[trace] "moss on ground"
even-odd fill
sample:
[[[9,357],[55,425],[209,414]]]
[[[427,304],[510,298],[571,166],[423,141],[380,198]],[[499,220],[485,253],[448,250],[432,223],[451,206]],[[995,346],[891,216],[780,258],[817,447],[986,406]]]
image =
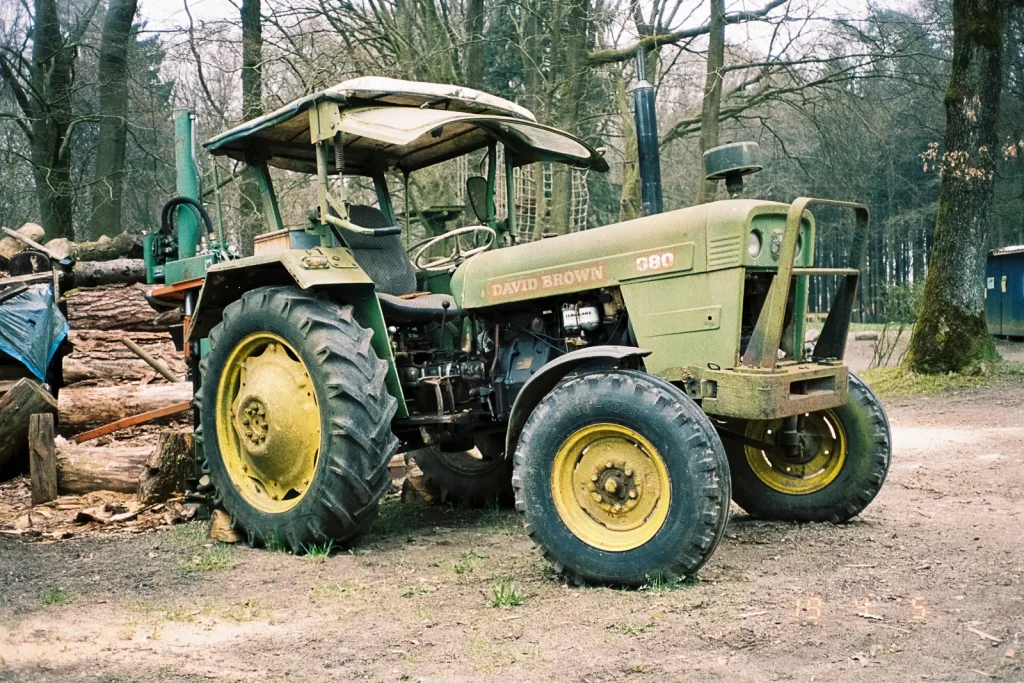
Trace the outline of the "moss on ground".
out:
[[[1024,364],[1006,361],[983,362],[969,368],[961,373],[931,374],[919,374],[902,367],[892,367],[874,368],[858,373],[880,397],[887,398],[939,394],[957,390],[972,389],[1008,382],[1024,382]]]

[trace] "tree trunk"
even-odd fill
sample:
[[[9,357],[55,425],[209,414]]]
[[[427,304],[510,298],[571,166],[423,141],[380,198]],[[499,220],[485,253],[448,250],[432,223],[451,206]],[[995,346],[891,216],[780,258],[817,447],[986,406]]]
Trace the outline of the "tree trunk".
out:
[[[261,0],[242,0],[240,11],[242,30],[242,66],[241,70],[243,118],[247,120],[259,117],[263,114],[262,96],[262,49]],[[240,244],[243,255],[251,255],[253,251],[253,238],[262,231],[262,201],[255,169],[246,168],[243,173],[240,188],[240,199],[242,224],[239,231]]]
[[[622,184],[620,191],[619,221],[625,221],[640,217],[642,213],[641,181],[639,173],[639,165],[635,123],[635,118],[629,106],[626,90],[626,82],[624,78],[619,78],[617,83],[616,100],[619,112],[623,136],[623,155],[624,159]]]
[[[1002,83],[1002,51],[1006,22],[1006,0],[953,0],[953,53],[949,84],[944,97],[947,124],[944,136],[944,153],[939,161],[940,187],[936,227],[921,313],[915,328],[907,358],[910,368],[917,372],[942,373],[959,371],[979,361],[998,357],[987,330],[983,284],[986,261],[986,226],[993,188],[998,139],[996,129]]]
[[[175,349],[170,336],[166,333],[138,332],[123,333],[119,331],[87,330],[72,329],[69,336],[74,351],[63,359],[63,374],[66,385],[87,381],[118,382],[136,382],[153,375],[153,371],[147,363],[133,353],[120,342],[121,338],[127,336],[148,354],[164,363],[172,373],[181,377],[185,376],[186,368],[183,355]]]
[[[88,262],[79,262],[75,264],[74,268],[76,287],[94,287],[102,285],[144,283],[146,279],[145,262],[141,259],[119,259],[110,261]]]
[[[62,238],[51,240],[44,245],[51,251],[62,257],[69,256],[79,261],[104,261],[125,258],[140,258],[143,253],[143,235],[135,232],[125,231],[112,238],[102,235],[97,241],[89,242],[74,242],[68,239]]]
[[[130,385],[106,387],[78,386],[66,387],[59,392],[58,406],[58,419],[61,432],[65,434],[73,434],[138,414],[167,407],[174,404],[191,400],[194,391],[190,383],[170,383],[168,384]],[[162,419],[172,420],[186,413]]]
[[[72,329],[140,331],[147,332],[167,331],[171,325],[181,322],[181,315],[177,309],[158,314],[146,301],[144,295],[148,288],[142,285],[107,285],[74,290],[67,295],[67,318]]]
[[[73,237],[73,200],[74,188],[71,178],[71,151],[70,138],[76,121],[73,110],[74,80],[74,68],[77,55],[77,41],[66,41],[60,30],[60,19],[56,0],[34,0],[35,22],[33,27],[32,78],[37,114],[31,121],[31,158],[42,225],[48,237]]]
[[[11,390],[0,397],[0,476],[14,468],[22,467],[28,452],[28,438],[30,417],[34,414],[57,412],[57,401],[34,380],[25,378],[18,381]]]
[[[711,0],[711,13],[706,78],[702,102],[699,150],[702,160],[704,152],[718,145],[720,124],[719,119],[722,97],[725,36],[725,0]],[[705,180],[702,161],[702,171],[698,180],[695,204],[707,203],[714,200],[718,186],[718,182]]]
[[[138,499],[145,504],[156,503],[165,500],[175,493],[184,490],[184,482],[193,465],[193,439],[191,433],[181,432],[166,432],[161,435],[156,447],[152,452],[139,476],[138,487]]]
[[[586,60],[589,47],[589,0],[568,0],[564,31],[552,29],[552,54],[560,53],[564,61],[560,73],[552,74],[562,78],[556,106],[558,127],[581,135],[579,120],[583,102],[586,98],[589,71]],[[572,230],[573,196],[572,190],[573,168],[563,164],[552,164],[552,177],[550,211],[550,230],[557,234],[566,234]],[[555,44],[556,36],[560,45]]]
[[[145,471],[154,449],[150,446],[113,446],[77,445],[69,442],[59,445],[57,453],[57,475],[58,491],[62,494],[80,494],[103,490],[134,494],[139,491],[140,477]]]
[[[104,22],[98,64],[98,81],[100,122],[95,165],[91,190],[92,200],[92,212],[89,232],[94,239],[102,235],[115,235],[121,232],[122,201],[128,117],[128,79],[129,75],[128,56],[129,45],[133,41],[132,26],[137,9],[138,0],[110,0]]]

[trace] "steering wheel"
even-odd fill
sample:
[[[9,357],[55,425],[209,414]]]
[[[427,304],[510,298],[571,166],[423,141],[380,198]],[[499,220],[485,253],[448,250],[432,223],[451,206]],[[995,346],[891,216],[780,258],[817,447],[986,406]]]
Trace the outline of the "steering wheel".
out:
[[[428,272],[447,272],[463,261],[490,248],[496,239],[496,232],[488,226],[467,226],[450,231],[417,243],[411,246],[408,251],[411,261],[417,270]],[[485,244],[464,251],[461,244],[461,236],[482,233],[487,234],[487,240]],[[426,260],[428,250],[432,247],[447,241],[452,241],[453,245],[446,256],[436,257],[431,260]]]

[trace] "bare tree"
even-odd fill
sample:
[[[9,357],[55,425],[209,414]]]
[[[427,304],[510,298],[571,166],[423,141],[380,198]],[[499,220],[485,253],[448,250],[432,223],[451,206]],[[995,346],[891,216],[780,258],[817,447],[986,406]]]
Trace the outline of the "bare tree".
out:
[[[56,0],[35,0],[31,44],[31,62],[22,53],[7,46],[0,54],[0,77],[13,94],[21,114],[14,118],[30,143],[32,168],[41,222],[48,237],[73,237],[74,184],[71,176],[72,136],[77,125],[89,118],[76,116],[74,106],[76,63],[81,42],[100,1],[94,0],[63,32]]]

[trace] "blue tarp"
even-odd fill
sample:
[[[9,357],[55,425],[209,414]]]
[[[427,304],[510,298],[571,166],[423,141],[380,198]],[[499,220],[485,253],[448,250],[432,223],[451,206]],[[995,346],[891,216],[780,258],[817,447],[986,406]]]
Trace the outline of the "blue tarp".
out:
[[[55,352],[68,333],[69,325],[55,303],[52,285],[44,284],[33,286],[0,304],[0,350],[24,364],[41,381],[45,381],[46,370]]]

